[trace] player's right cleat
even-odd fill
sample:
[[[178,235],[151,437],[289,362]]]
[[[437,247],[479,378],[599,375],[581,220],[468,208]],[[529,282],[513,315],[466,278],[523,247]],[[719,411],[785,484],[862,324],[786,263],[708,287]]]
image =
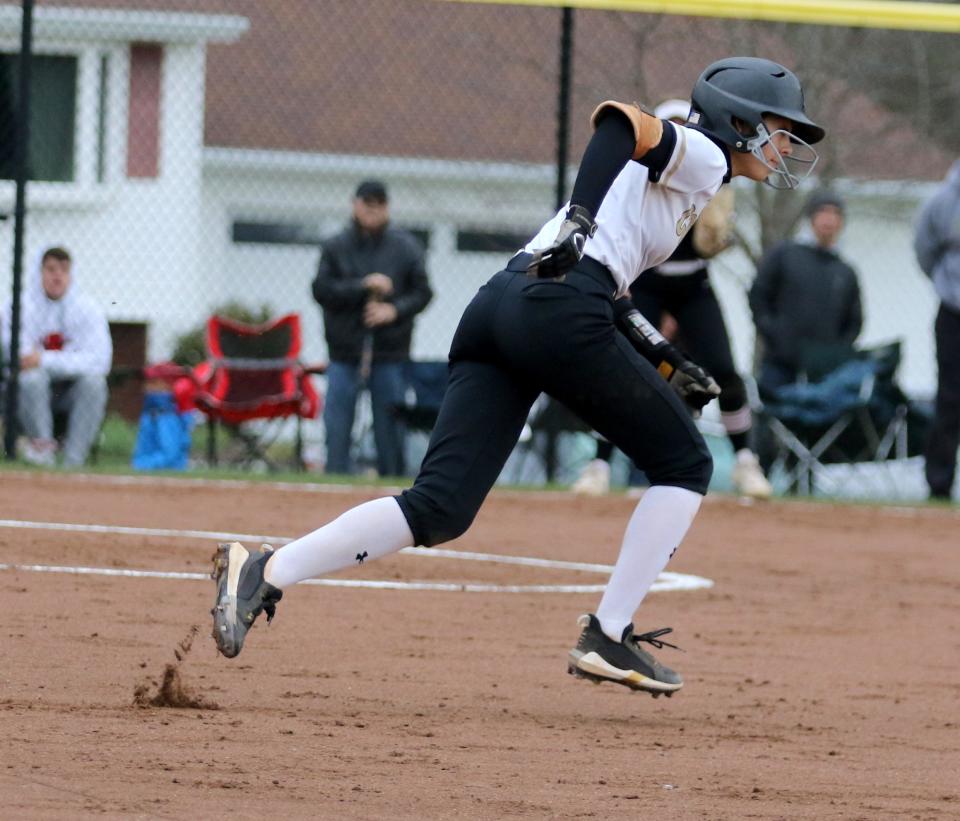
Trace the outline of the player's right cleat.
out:
[[[633,689],[649,692],[655,697],[662,695],[670,696],[683,686],[682,678],[672,670],[660,664],[651,654],[640,647],[638,642],[645,641],[656,647],[674,646],[657,638],[672,631],[670,627],[638,635],[634,634],[632,624],[625,628],[620,642],[613,641],[603,632],[596,617],[589,613],[577,619],[583,629],[577,645],[569,654],[568,673],[597,682],[610,681]]]
[[[238,542],[220,544],[213,558],[214,567],[211,576],[217,583],[217,594],[215,604],[211,612],[213,616],[213,634],[218,650],[228,658],[237,657],[243,646],[245,636],[259,614],[266,611],[268,624],[275,615],[276,604],[282,597],[282,591],[264,580],[264,566],[274,551],[269,545],[262,545],[258,550],[249,550]]]

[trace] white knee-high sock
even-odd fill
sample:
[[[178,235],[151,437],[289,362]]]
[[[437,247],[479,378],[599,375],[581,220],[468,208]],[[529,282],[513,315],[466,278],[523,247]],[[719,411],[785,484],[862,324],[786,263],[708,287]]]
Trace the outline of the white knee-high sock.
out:
[[[626,626],[632,622],[633,614],[685,536],[704,497],[692,491],[672,486],[653,486],[644,493],[629,521],[624,536],[620,553],[596,613],[604,633],[613,640],[619,641]]]
[[[336,571],[359,562],[358,556],[362,556],[364,562],[390,554],[413,544],[413,537],[406,519],[394,497],[386,497],[361,504],[347,511],[326,525],[278,549],[265,568],[265,579],[271,584],[282,589],[301,581]]]

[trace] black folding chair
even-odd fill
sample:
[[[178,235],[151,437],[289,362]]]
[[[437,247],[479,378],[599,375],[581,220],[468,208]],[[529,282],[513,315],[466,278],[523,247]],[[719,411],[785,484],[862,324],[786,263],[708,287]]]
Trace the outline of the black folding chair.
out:
[[[891,460],[905,459],[910,455],[908,421],[911,416],[909,400],[896,384],[895,373],[900,360],[900,342],[896,342],[877,348],[855,352],[848,360],[822,374],[812,370],[810,380],[766,391],[755,409],[760,427],[770,431],[775,453],[769,475],[785,482],[787,492],[810,494],[818,490],[835,491],[840,488],[827,469],[827,465],[876,463],[888,466]]]
[[[403,426],[404,434],[419,434],[422,441],[422,453],[416,454],[417,447],[420,443],[416,438],[409,440],[405,437],[405,449],[404,462],[409,465],[415,463],[426,449],[427,443],[436,423],[447,385],[449,373],[449,366],[447,360],[429,360],[406,362],[404,377],[406,385],[403,399],[393,405],[392,412]],[[413,453],[407,454],[408,449]]]
[[[394,405],[393,412],[405,425],[408,430],[415,430],[429,434],[435,425],[446,388],[449,374],[449,366],[446,360],[434,361],[409,361],[405,368],[406,394],[403,401]]]
[[[549,482],[556,480],[561,467],[559,455],[561,437],[566,434],[590,434],[593,430],[571,410],[561,403],[545,394],[541,394],[532,406],[517,446],[517,460],[514,472],[519,476],[523,476],[527,471],[529,454],[534,453],[542,463],[544,478]]]

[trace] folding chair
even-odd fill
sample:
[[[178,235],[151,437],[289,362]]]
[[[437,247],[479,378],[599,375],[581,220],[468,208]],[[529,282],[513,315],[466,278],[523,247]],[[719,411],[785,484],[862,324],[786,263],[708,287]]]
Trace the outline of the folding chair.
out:
[[[543,468],[543,475],[548,483],[556,480],[560,471],[560,439],[563,434],[590,434],[593,430],[572,411],[560,402],[542,393],[532,406],[517,446],[517,457],[513,472],[520,478],[528,472],[528,456],[533,452],[539,457]]]
[[[900,358],[900,342],[895,342],[885,346],[854,353],[852,358],[822,376],[814,371],[812,380],[784,386],[767,392],[757,411],[758,421],[771,432],[776,454],[769,474],[786,482],[786,491],[812,495],[816,490],[836,491],[840,486],[827,469],[828,464],[858,465],[868,463],[887,464],[889,460],[904,459],[909,455],[908,432],[909,401],[893,380]]]
[[[324,366],[306,368],[297,360],[301,349],[300,321],[298,314],[289,314],[260,325],[248,325],[217,315],[208,320],[206,341],[209,359],[194,368],[192,375],[196,388],[194,399],[197,408],[207,417],[208,427],[207,453],[210,465],[218,464],[216,429],[219,422],[244,449],[239,461],[244,466],[262,463],[272,470],[277,468],[267,451],[280,435],[284,421],[292,417],[296,422],[294,450],[295,468],[303,469],[302,420],[317,418],[322,402],[310,379],[311,374],[324,372]]]
[[[404,368],[405,389],[403,399],[393,404],[391,411],[401,424],[403,429],[404,464],[409,467],[420,463],[426,451],[430,436],[435,426],[448,381],[449,367],[447,360],[408,361]]]
[[[407,391],[403,402],[394,405],[393,412],[409,430],[416,430],[429,434],[435,425],[446,388],[449,374],[449,365],[445,359],[435,361],[411,361],[406,364],[405,373]]]

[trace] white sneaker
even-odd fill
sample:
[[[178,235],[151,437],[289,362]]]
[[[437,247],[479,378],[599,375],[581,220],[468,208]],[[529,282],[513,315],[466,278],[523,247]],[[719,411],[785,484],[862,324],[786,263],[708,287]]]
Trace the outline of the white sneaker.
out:
[[[54,467],[56,463],[57,442],[53,439],[33,438],[23,438],[20,455],[23,460],[29,464],[42,467]]]
[[[579,495],[598,496],[608,493],[610,488],[610,465],[602,459],[594,459],[586,465],[581,474],[571,487],[572,492]]]
[[[757,499],[769,499],[772,495],[772,486],[764,475],[756,456],[752,451],[744,449],[737,452],[736,459],[731,478],[735,491],[740,495]]]

